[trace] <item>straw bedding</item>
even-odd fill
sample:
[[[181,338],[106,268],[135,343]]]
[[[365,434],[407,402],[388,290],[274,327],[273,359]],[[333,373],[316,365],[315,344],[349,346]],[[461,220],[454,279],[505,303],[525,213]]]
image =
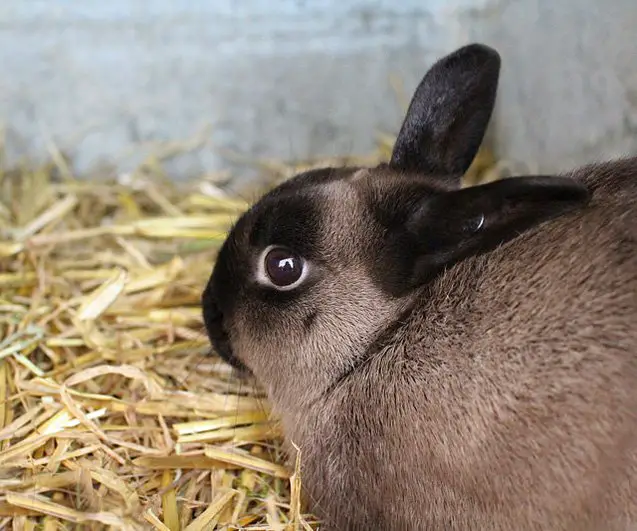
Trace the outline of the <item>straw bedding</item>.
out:
[[[19,168],[0,174],[0,529],[147,529],[170,530],[247,529],[313,529],[318,525],[311,515],[304,514],[299,499],[301,480],[297,469],[285,468],[280,448],[281,430],[256,386],[237,379],[229,368],[209,348],[199,311],[200,294],[212,267],[216,251],[232,221],[249,204],[243,199],[226,195],[206,178],[177,186],[164,177],[160,161],[150,159],[131,175],[108,181],[75,180],[61,156],[54,156],[51,163],[35,169]],[[262,165],[263,175],[271,178],[269,185],[307,167],[272,163]],[[391,141],[385,140],[374,154],[364,160],[323,161],[314,165],[354,163],[373,164],[388,157]],[[485,155],[477,160],[468,181],[480,179],[493,161]]]

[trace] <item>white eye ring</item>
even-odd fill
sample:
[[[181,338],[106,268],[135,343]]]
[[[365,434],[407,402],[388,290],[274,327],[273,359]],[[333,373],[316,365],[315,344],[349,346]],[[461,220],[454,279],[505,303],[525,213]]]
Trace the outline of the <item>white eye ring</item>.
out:
[[[296,288],[304,282],[307,277],[310,270],[309,262],[284,246],[278,245],[270,245],[263,250],[259,255],[257,260],[256,275],[256,281],[261,285],[281,291],[290,291]],[[289,252],[291,256],[298,258],[301,262],[301,272],[298,279],[291,283],[286,285],[278,285],[274,283],[267,271],[266,266],[266,260],[269,253],[274,250],[280,250]]]

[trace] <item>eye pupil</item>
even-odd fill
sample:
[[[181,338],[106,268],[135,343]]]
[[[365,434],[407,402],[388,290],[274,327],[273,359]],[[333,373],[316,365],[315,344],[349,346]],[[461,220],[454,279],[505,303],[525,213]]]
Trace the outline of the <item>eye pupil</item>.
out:
[[[284,249],[273,249],[265,256],[265,269],[268,276],[272,283],[279,287],[283,287],[291,285],[298,281],[302,274],[303,270],[303,263],[300,257],[288,250]]]

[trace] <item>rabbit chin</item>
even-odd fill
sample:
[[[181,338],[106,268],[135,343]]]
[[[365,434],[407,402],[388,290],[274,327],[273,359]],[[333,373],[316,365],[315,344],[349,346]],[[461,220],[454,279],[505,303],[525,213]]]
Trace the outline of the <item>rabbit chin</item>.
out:
[[[219,336],[215,338],[211,338],[211,342],[214,352],[218,354],[222,359],[230,365],[240,374],[246,376],[253,376],[252,372],[239,358],[235,356],[229,340],[227,337],[220,338]]]

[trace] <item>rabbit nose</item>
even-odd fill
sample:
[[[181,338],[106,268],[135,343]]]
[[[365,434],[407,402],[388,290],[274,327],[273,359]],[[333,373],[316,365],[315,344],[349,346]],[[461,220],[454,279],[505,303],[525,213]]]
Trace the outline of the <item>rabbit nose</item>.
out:
[[[202,304],[204,323],[206,327],[208,334],[214,336],[218,335],[223,326],[223,315],[209,283],[203,294],[202,300]]]
[[[224,327],[224,316],[222,311],[210,285],[208,285],[203,295],[202,302],[204,323],[209,337],[216,349],[217,346],[215,342],[228,340],[228,335]]]
[[[225,327],[224,316],[217,299],[212,288],[209,284],[204,291],[202,298],[202,303],[204,324],[211,344],[216,353],[228,363],[237,369],[247,372],[247,367],[234,356],[231,345],[229,336]]]

